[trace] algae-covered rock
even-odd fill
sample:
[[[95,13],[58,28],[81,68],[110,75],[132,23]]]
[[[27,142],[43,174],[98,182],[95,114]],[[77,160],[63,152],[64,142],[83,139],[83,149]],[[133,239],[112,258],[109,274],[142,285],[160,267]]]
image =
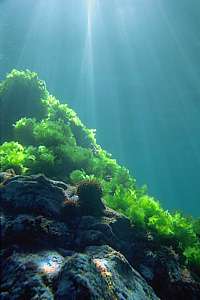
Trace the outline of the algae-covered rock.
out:
[[[13,70],[0,84],[0,141],[4,142],[0,147],[0,178],[1,242],[2,280],[1,299],[8,299],[101,299],[143,299],[157,299],[156,295],[162,299],[188,299],[195,300],[200,298],[200,249],[198,220],[185,218],[179,213],[171,214],[163,209],[160,203],[148,195],[146,189],[137,187],[136,182],[127,169],[120,165],[96,142],[95,131],[84,126],[74,111],[66,104],[62,104],[46,90],[45,83],[38,78],[37,74],[29,71],[21,71]]]
[[[146,255],[142,249],[157,251],[160,246],[172,247],[174,252],[179,256],[182,267],[189,268],[198,279],[200,275],[200,231],[199,220],[185,217],[179,212],[171,213],[163,209],[161,203],[147,194],[147,189],[137,187],[135,179],[126,168],[117,163],[115,159],[97,143],[95,136],[95,130],[87,128],[78,117],[74,110],[66,104],[62,104],[53,96],[48,93],[44,82],[39,79],[37,74],[28,70],[22,71],[13,70],[0,84],[0,139],[3,143],[0,147],[0,195],[4,211],[8,214],[28,214],[50,218],[63,222],[67,222],[77,231],[74,235],[75,246],[81,249],[89,245],[100,245],[107,244],[122,252],[135,267],[139,269],[139,260]],[[83,216],[95,218],[97,225],[88,223],[87,228],[80,228]],[[42,173],[56,181],[52,181],[41,175],[37,180],[34,176],[12,178],[16,174],[27,175]],[[56,180],[65,181],[67,185]],[[125,214],[122,218],[121,213]]]
[[[198,300],[200,293],[200,285],[198,281],[188,269],[182,265],[178,255],[168,247],[164,247],[144,230],[139,230],[133,226],[127,218],[111,209],[105,208],[100,215],[84,215],[79,208],[79,200],[76,194],[76,188],[65,183],[49,179],[42,175],[34,175],[30,176],[16,176],[6,179],[0,190],[1,210],[1,266],[2,270],[1,299],[28,299],[32,300],[39,299],[101,299],[113,299],[117,300],[130,299],[170,299],[179,300],[185,299]],[[76,206],[71,214],[71,201],[76,201]]]

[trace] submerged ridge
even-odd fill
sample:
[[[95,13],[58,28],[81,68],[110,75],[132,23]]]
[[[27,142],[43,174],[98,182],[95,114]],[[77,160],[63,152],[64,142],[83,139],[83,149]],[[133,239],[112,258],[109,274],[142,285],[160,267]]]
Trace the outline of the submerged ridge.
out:
[[[188,272],[191,282],[195,282],[192,276],[199,280],[200,272],[200,221],[192,218],[187,218],[178,212],[173,214],[163,209],[158,201],[148,195],[146,189],[137,187],[135,178],[130,175],[128,170],[117,163],[115,159],[97,144],[94,131],[85,127],[74,111],[65,104],[61,104],[56,98],[49,94],[43,81],[39,80],[37,74],[27,70],[23,71],[13,70],[0,84],[1,137],[0,156],[0,169],[2,173],[1,188],[1,197],[4,204],[3,208],[7,214],[22,213],[31,213],[27,207],[20,211],[14,206],[11,211],[7,201],[7,196],[3,196],[11,183],[16,181],[18,186],[23,178],[32,174],[42,173],[54,180],[62,180],[60,188],[64,191],[69,189],[64,187],[65,183],[71,186],[71,192],[75,198],[71,199],[71,210],[67,209],[67,216],[76,220],[82,218],[83,212],[79,211],[74,202],[76,198],[76,186],[84,182],[96,182],[101,188],[103,192],[103,205],[111,208],[128,217],[131,232],[135,233],[142,238],[136,239],[133,233],[130,243],[126,243],[130,253],[115,245],[114,249],[123,253],[129,261],[146,279],[156,290],[158,296],[166,293],[165,289],[156,281],[152,270],[157,263],[151,261],[149,252],[158,251],[157,256],[166,259],[172,255],[174,264],[177,258],[179,273],[174,282],[184,282],[183,273]],[[148,245],[142,259],[148,260],[149,265],[140,261],[135,253],[136,263],[134,264],[134,253],[144,246],[143,236],[154,244],[152,248]],[[49,200],[57,214],[56,218],[63,220],[63,211],[61,212],[58,205]],[[45,205],[41,214],[39,202],[35,202],[37,214],[51,218],[52,214],[45,216]],[[87,246],[84,237],[81,241],[79,251]],[[74,249],[72,240],[65,250]],[[91,195],[89,190],[88,198],[92,201],[95,197]],[[169,268],[165,266],[166,274],[171,274]],[[87,214],[95,215],[94,208]],[[108,242],[103,240],[102,245],[108,244],[112,247]],[[91,239],[93,229],[89,228]],[[15,242],[12,238],[9,245]],[[22,177],[15,177],[15,175],[22,175]],[[9,181],[14,175],[14,180]],[[133,246],[134,239],[136,250]],[[28,183],[31,177],[27,177]],[[42,192],[39,187],[38,193]],[[180,286],[178,290],[181,295]],[[123,240],[124,236],[119,238]],[[126,229],[122,235],[126,233]],[[173,254],[169,254],[171,250]]]

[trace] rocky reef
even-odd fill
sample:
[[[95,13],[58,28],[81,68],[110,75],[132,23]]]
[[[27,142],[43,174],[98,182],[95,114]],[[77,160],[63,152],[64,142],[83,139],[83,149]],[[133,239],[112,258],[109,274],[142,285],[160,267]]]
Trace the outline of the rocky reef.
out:
[[[23,300],[48,299],[93,299],[97,300],[110,299],[138,299],[168,299],[173,300],[186,299],[193,300],[200,299],[200,220],[185,216],[180,212],[172,213],[163,209],[160,202],[149,195],[146,188],[137,186],[136,179],[105,150],[98,144],[95,135],[95,130],[87,128],[81,121],[75,112],[67,104],[63,104],[48,92],[45,82],[40,80],[37,74],[28,70],[22,71],[12,70],[0,84],[0,179],[1,237],[1,299]]]
[[[52,180],[41,174],[37,175],[18,175],[6,176],[6,173],[1,173],[0,199],[1,205],[1,240],[2,244],[1,257],[1,299],[24,299],[29,300],[34,299],[65,299],[69,300],[76,299],[117,299],[121,300],[130,299],[144,300],[149,299],[185,299],[196,300],[200,299],[200,284],[197,277],[183,265],[179,258],[170,246],[163,246],[155,236],[146,230],[139,229],[131,223],[127,217],[105,206],[103,198],[99,199],[101,195],[101,191],[97,193],[99,197],[88,189],[81,201],[80,189],[64,182]],[[93,207],[93,202],[97,200],[102,202],[99,206],[99,214],[92,210],[83,210],[84,200]]]

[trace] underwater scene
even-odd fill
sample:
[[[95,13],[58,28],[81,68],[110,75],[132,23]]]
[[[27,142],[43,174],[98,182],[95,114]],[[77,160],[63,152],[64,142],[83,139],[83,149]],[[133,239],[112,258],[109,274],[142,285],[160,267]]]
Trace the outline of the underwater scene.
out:
[[[0,0],[0,142],[1,284],[0,296],[2,300],[51,300],[108,300],[143,300],[147,299],[178,300],[200,300],[200,84],[200,2],[196,0],[187,1],[157,0]]]

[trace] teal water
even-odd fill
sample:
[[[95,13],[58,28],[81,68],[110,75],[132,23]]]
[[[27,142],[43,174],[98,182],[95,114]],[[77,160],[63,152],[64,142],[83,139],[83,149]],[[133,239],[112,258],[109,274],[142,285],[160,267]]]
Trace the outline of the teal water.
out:
[[[128,167],[137,180],[139,185],[147,184],[150,194],[160,199],[164,207],[171,210],[180,209],[187,214],[200,215],[200,88],[200,0],[194,0],[95,0],[0,0],[0,74],[1,78],[13,68],[23,69],[28,68],[38,73],[46,82],[50,91],[63,102],[67,102],[78,114],[86,126],[97,129],[97,141],[121,163]]]

